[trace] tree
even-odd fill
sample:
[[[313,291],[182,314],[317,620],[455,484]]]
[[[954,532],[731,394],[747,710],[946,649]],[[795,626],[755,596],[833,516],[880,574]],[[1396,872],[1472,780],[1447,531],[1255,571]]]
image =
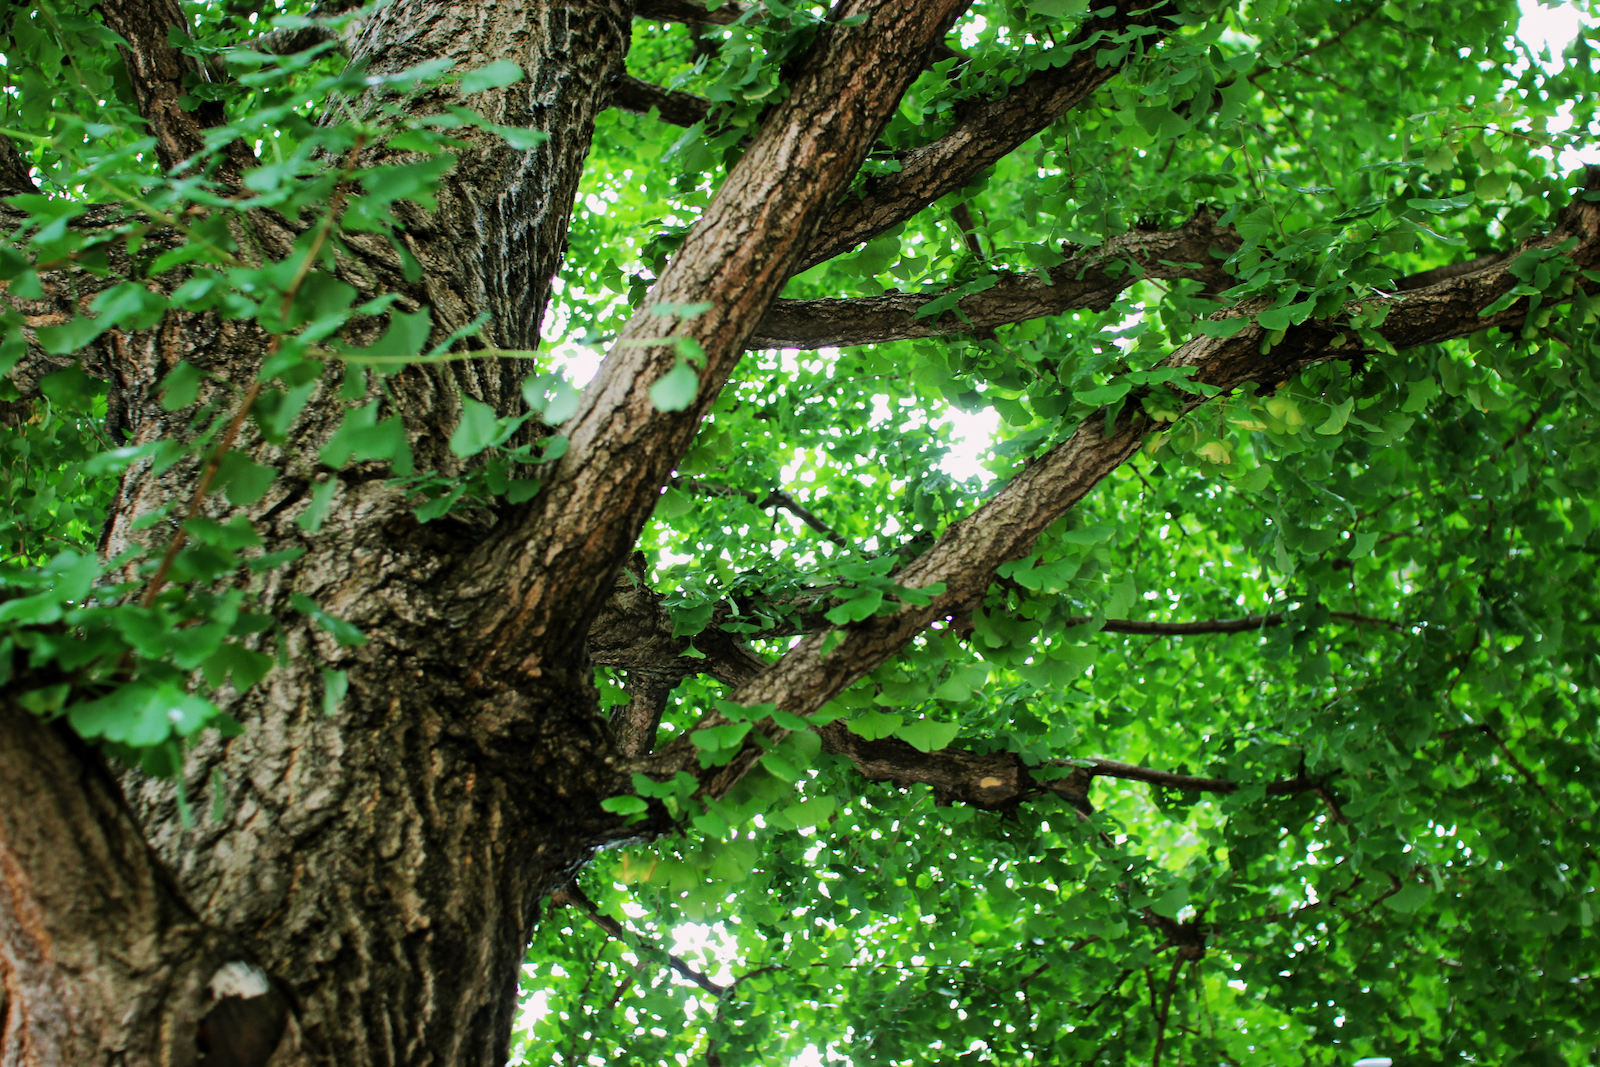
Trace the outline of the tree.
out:
[[[1520,43],[1510,1],[843,0],[834,8],[673,0],[400,0],[357,10],[258,0],[58,0],[5,7],[4,185],[0,629],[0,1064],[456,1064],[786,1061],[803,1053],[867,1062],[1120,1063],[1589,1062],[1596,1046],[1597,471],[1600,174],[1566,167],[1593,124],[1597,67],[1581,32],[1563,59]],[[997,412],[986,476],[953,475],[950,412]],[[558,372],[587,347],[605,358],[580,390]]]

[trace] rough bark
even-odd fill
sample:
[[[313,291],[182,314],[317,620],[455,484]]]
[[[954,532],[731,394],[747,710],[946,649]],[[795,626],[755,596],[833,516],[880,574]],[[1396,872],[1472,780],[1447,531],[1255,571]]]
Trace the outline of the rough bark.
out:
[[[109,1063],[160,1063],[188,1067],[197,1061],[192,1035],[205,1003],[205,985],[219,965],[240,952],[192,914],[165,866],[146,843],[118,785],[98,758],[60,724],[50,725],[8,700],[0,700],[0,778],[7,792],[0,810],[0,1043],[0,1066],[21,1067]]]
[[[242,436],[240,448],[286,473],[249,515],[270,550],[298,546],[308,553],[260,586],[260,609],[278,618],[292,665],[226,708],[248,728],[239,739],[206,738],[190,751],[183,776],[196,816],[186,822],[170,784],[130,777],[132,809],[201,930],[220,930],[283,984],[299,1006],[299,1044],[278,1054],[297,1064],[501,1064],[507,1055],[521,960],[541,899],[614,831],[598,800],[616,790],[606,762],[610,744],[581,653],[537,680],[483,694],[462,688],[463,638],[439,614],[437,577],[489,515],[421,527],[386,472],[370,464],[330,472],[316,458],[345,407],[330,391],[313,399],[290,441],[279,449]],[[492,122],[543,129],[552,136],[532,152],[514,152],[490,137],[470,138],[431,215],[407,217],[407,238],[426,275],[411,286],[379,243],[352,238],[338,270],[349,284],[402,292],[402,308],[430,305],[439,335],[489,309],[489,340],[504,347],[533,347],[595,117],[626,50],[630,14],[622,3],[535,1],[486,7],[417,2],[385,6],[363,25],[351,53],[381,72],[445,54],[466,68],[511,58],[527,70],[526,81],[470,100]],[[155,400],[155,383],[182,358],[242,385],[253,378],[266,344],[260,333],[203,315],[174,314],[154,330],[104,338],[93,354],[116,384],[115,416],[135,444],[183,432],[188,412],[166,413]],[[444,445],[457,415],[458,390],[515,411],[522,373],[511,360],[410,368],[390,378],[394,413],[404,418],[419,464],[460,469]],[[138,532],[137,519],[191,491],[194,467],[181,465],[157,477],[146,463],[126,475],[106,544],[112,553],[145,536],[158,551],[173,525]],[[341,648],[288,605],[291,594],[305,592],[367,633],[361,648]],[[48,1019],[53,1005],[13,989],[0,1047],[32,1040],[23,1022]],[[166,1063],[152,1043],[161,1015],[129,1016],[126,1065]],[[320,535],[298,528],[313,481],[338,479],[332,514]],[[125,936],[182,947],[153,906],[128,918]],[[158,63],[165,30],[130,35],[130,70]],[[348,670],[350,691],[335,715],[323,713],[323,668]],[[85,991],[116,986],[115,961],[96,958],[74,979]],[[200,1040],[191,1011],[161,1039],[193,1059]],[[166,1005],[172,980],[147,967],[135,977],[142,994]],[[286,249],[295,237],[294,223],[256,219],[270,250]],[[36,824],[49,815],[42,800],[6,809]],[[21,1063],[99,1063],[94,1057],[38,1055]],[[152,92],[145,103],[152,124],[163,120],[166,97]],[[57,882],[51,888],[68,900],[91,887]],[[443,90],[419,101],[425,111],[449,102]],[[146,847],[129,823],[123,845]],[[8,987],[23,972],[6,963]],[[173,155],[185,149],[175,126]]]
[[[688,127],[707,118],[712,106],[710,101],[690,93],[668,90],[625,74],[615,84],[611,101],[612,106],[628,111],[643,114],[654,110],[662,120],[678,126]]]

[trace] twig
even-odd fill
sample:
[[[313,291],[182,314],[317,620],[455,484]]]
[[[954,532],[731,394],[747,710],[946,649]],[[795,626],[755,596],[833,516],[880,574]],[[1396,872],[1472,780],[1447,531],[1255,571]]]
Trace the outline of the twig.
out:
[[[1164,1044],[1165,1031],[1172,995],[1179,972],[1186,959],[1181,953],[1174,958],[1162,998],[1161,1005],[1157,1015],[1157,1028],[1154,1049],[1152,1054],[1151,1067],[1159,1067]]]
[[[231,449],[238,433],[260,393],[262,385],[259,377],[246,392],[221,439],[209,458],[185,511],[141,601],[143,607],[151,606],[164,585],[177,556],[188,539],[184,525],[197,514],[225,457]],[[296,295],[324,246],[340,207],[340,198],[336,192],[319,226],[280,303],[279,318],[287,321]],[[342,187],[364,145],[364,136],[358,136],[348,155],[336,190]],[[266,361],[279,350],[280,336],[274,334],[268,347]]]
[[[692,478],[674,477],[667,483],[673,487],[702,495],[715,497],[738,496],[760,508],[779,507],[792,513],[806,525],[840,547],[849,547],[846,539],[787,492],[775,489],[763,496],[753,491]]]
[[[596,904],[574,883],[570,883],[552,895],[552,903],[559,905],[569,902],[575,903],[587,912],[592,921],[614,939],[629,943],[629,931],[618,921],[600,912]],[[713,996],[721,996],[733,987],[719,984],[696,969],[684,959],[670,952],[665,952],[669,964],[675,971]],[[632,935],[638,940],[647,940],[641,935]],[[660,950],[660,945],[656,942],[655,947]]]

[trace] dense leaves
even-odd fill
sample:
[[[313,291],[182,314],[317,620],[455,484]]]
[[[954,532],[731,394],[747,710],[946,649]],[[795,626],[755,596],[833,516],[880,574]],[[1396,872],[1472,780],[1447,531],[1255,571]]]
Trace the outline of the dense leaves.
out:
[[[1398,352],[1377,330],[1409,277],[1547,232],[1583,183],[1568,173],[1596,118],[1594,45],[1581,32],[1564,57],[1532,54],[1507,0],[1196,2],[1168,34],[1148,25],[1089,44],[1117,74],[1085,103],[919,215],[790,280],[786,298],[932,296],[914,315],[943,335],[840,350],[747,353],[664,492],[639,547],[687,657],[708,662],[671,694],[657,747],[687,736],[696,769],[719,768],[759,743],[759,765],[719,797],[688,773],[638,774],[602,808],[634,826],[550,903],[528,955],[518,1053],[526,1062],[1160,1063],[1587,1063],[1600,1052],[1594,964],[1600,649],[1595,578],[1600,377],[1592,283],[1554,248],[1521,254],[1499,311],[1525,299],[1522,325]],[[283,476],[315,482],[301,528],[319,530],[339,471],[360,467],[411,492],[418,521],[526,504],[568,445],[554,430],[577,410],[576,378],[635,311],[820,32],[821,11],[767,0],[724,25],[637,20],[628,69],[641,80],[704,98],[691,126],[615,109],[600,118],[543,352],[497,352],[399,290],[362,295],[336,269],[377,242],[404,283],[419,277],[404,234],[428,209],[468,135],[531,149],[543,135],[492,124],[456,102],[419,118],[410,101],[448,85],[452,100],[518,83],[524,71],[502,60],[466,72],[431,63],[381,78],[344,66],[332,21],[284,5],[278,30],[323,26],[326,40],[286,57],[255,49],[273,5],[187,3],[198,27],[185,52],[220,74],[189,89],[225,115],[193,162],[163,168],[140,120],[111,33],[86,3],[6,8],[4,128],[39,188],[8,199],[0,360],[0,678],[17,701],[153,775],[173,775],[197,732],[241,729],[217,705],[262,681],[286,656],[274,617],[251,608],[278,565],[243,512]],[[1131,404],[1164,425],[1023,558],[1002,564],[981,607],[943,620],[811,717],[733,703],[711,660],[728,635],[773,659],[800,633],[847,628],[943,592],[899,585],[897,571],[1079,424],[1110,428]],[[858,192],[986,101],[1068,61],[1089,2],[977,0],[906,96],[862,170]],[[965,330],[964,300],[1138,232],[1175,229],[1205,209],[1240,239],[1208,264],[1114,265],[1126,286],[1109,302],[992,329]],[[125,333],[199,319],[258,332],[264,358],[247,385],[175,359],[158,401],[186,423],[181,436],[129,444],[107,420],[105,347]],[[1221,395],[1161,361],[1194,336],[1230,336],[1253,320],[1274,344],[1299,325],[1336,318],[1349,346],[1280,389]],[[516,411],[465,395],[439,436],[456,465],[420,469],[389,385],[406,364],[465,357],[532,360]],[[937,785],[870,782],[824,731],[841,729],[908,762],[941,752],[1010,757],[1043,786],[1004,804],[957,803]],[[189,470],[199,490],[169,504],[158,550],[98,555],[123,470]],[[241,432],[274,447],[293,439],[308,403],[332,395],[345,407],[311,474],[234,446]],[[649,397],[665,413],[695,401],[704,353],[688,340]],[[366,637],[315,598],[295,593],[293,609],[345,647]],[[638,673],[598,667],[602,704],[627,706]],[[231,192],[222,178],[235,141],[259,155]],[[327,668],[322,712],[337,713],[349,679]],[[993,427],[975,467],[956,433]],[[267,218],[289,235],[278,253],[252,229]]]

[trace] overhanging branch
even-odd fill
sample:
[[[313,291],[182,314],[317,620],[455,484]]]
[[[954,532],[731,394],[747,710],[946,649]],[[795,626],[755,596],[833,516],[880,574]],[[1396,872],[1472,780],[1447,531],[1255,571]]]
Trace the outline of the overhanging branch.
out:
[[[1059,46],[1066,58],[1061,65],[1039,70],[1001,96],[966,108],[955,128],[935,142],[897,154],[900,171],[868,180],[862,196],[838,206],[809,246],[796,272],[826,261],[919,212],[939,198],[958,189],[1073,108],[1117,73],[1120,63],[1101,64],[1097,55],[1130,31],[1148,45],[1165,33],[1166,17],[1177,10],[1170,0],[1116,0],[1098,10],[1112,9],[1111,15],[1089,19],[1070,43]]]
[[[1211,212],[1203,210],[1182,227],[1169,231],[1134,230],[1113,238],[1101,249],[1079,251],[1046,272],[1048,281],[1037,274],[1000,274],[993,287],[961,299],[955,312],[918,316],[944,293],[890,294],[873,298],[776,301],[749,344],[753,348],[817,348],[879,343],[902,339],[978,332],[1074,309],[1105,310],[1127,288],[1143,277],[1200,280],[1208,291],[1218,292],[1233,283],[1219,261],[1239,248],[1242,240],[1231,227],[1220,226]]]
[[[775,489],[764,495],[752,491],[691,478],[675,477],[670,480],[670,485],[681,490],[701,495],[717,497],[739,497],[762,509],[779,508],[789,511],[809,527],[837,545],[847,547],[848,543],[846,539],[787,492]]]
[[[611,106],[634,113],[645,114],[654,109],[663,121],[687,128],[705,119],[713,106],[711,101],[693,94],[664,88],[629,75],[624,75],[614,85]]]
[[[725,3],[713,10],[709,10],[704,0],[639,0],[634,7],[634,17],[656,20],[725,25],[734,23],[751,10],[753,5],[734,1]]]

